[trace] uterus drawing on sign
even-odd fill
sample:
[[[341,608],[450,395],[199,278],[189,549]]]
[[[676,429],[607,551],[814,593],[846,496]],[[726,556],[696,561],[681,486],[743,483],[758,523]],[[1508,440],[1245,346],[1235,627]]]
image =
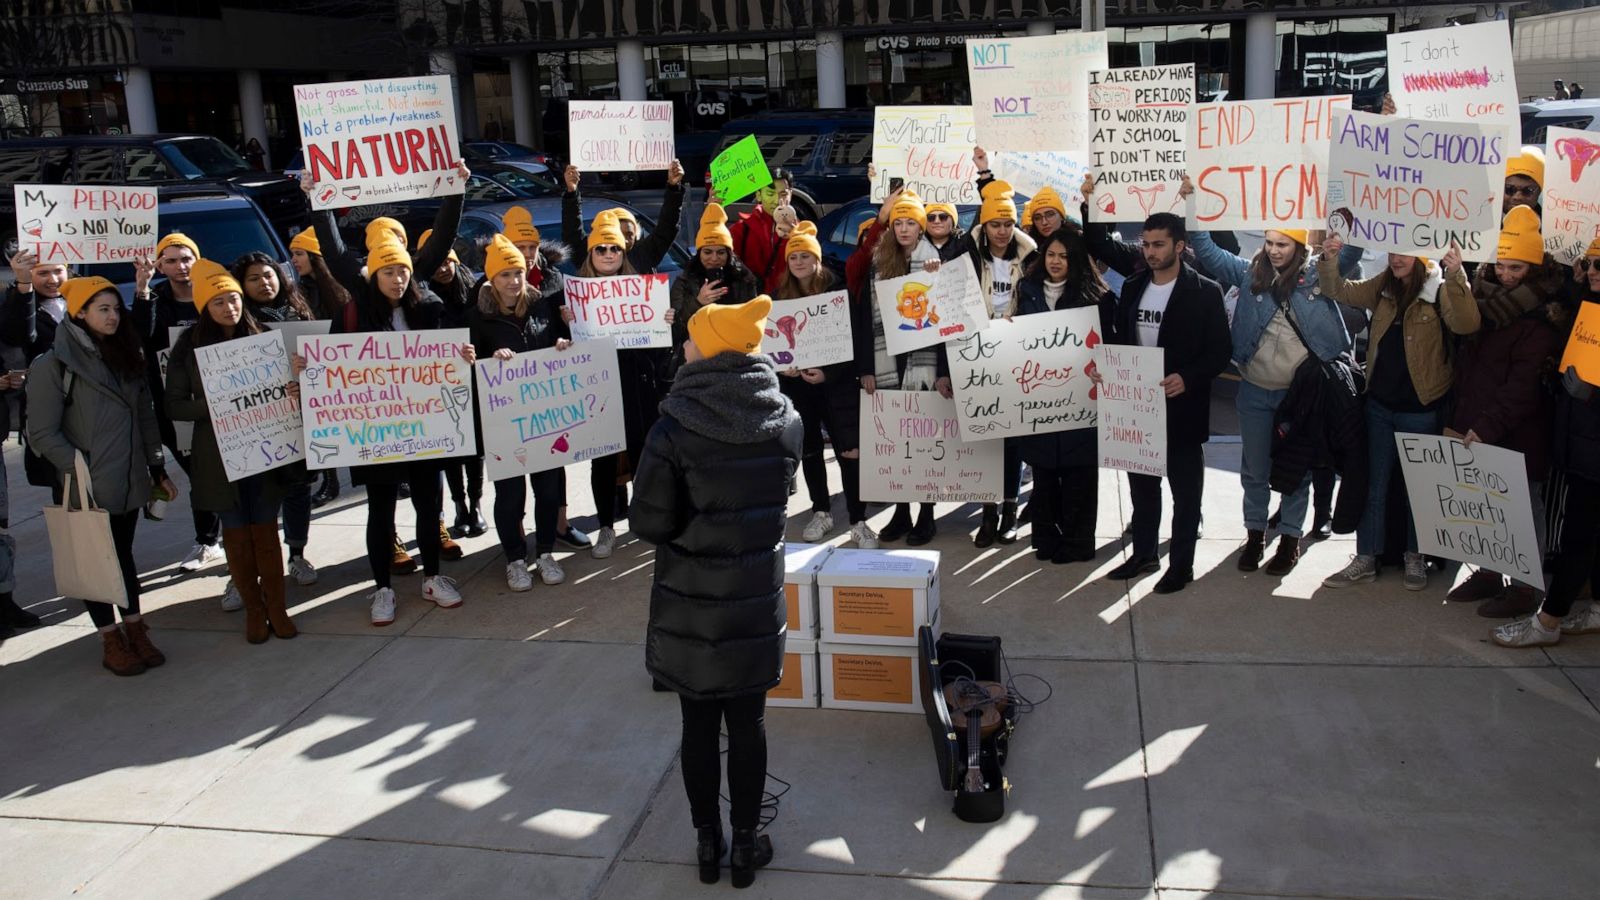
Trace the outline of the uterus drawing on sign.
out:
[[[896,310],[903,320],[898,326],[900,330],[917,331],[937,325],[941,320],[933,303],[928,299],[929,285],[913,282],[906,282],[900,289],[897,295]]]
[[[793,350],[796,346],[796,335],[803,331],[809,318],[806,312],[802,310],[794,315],[785,315],[776,320],[769,323],[772,327],[765,328],[766,336],[776,338],[781,336],[787,341],[788,349]]]
[[[1580,137],[1565,137],[1554,142],[1554,149],[1558,159],[1569,160],[1571,178],[1572,182],[1578,182],[1583,174],[1600,156],[1600,145]]]
[[[1130,185],[1128,190],[1138,201],[1146,217],[1153,213],[1158,195],[1165,193],[1167,186],[1165,181],[1152,186]]]

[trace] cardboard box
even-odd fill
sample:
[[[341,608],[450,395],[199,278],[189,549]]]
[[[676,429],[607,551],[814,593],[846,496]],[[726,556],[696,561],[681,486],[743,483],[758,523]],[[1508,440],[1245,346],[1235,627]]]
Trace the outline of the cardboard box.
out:
[[[819,665],[822,683],[821,706],[825,708],[881,711],[922,714],[921,677],[917,648],[913,647],[825,642],[820,643]]]
[[[822,641],[915,647],[918,628],[926,624],[939,631],[939,552],[930,550],[836,550],[826,561],[818,577]]]
[[[787,628],[791,639],[798,638],[815,641],[819,632],[817,575],[833,551],[833,546],[798,543],[788,543],[785,547],[785,567],[784,590],[787,609]]]
[[[767,706],[782,707],[816,708],[819,704],[817,643],[812,640],[798,638],[791,634],[786,641],[783,677],[779,685],[768,691]]]

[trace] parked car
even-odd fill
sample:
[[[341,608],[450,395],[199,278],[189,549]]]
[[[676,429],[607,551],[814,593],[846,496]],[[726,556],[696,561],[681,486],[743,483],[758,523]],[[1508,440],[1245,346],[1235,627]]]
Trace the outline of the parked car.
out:
[[[823,249],[823,263],[838,276],[842,278],[846,261],[859,245],[859,230],[861,223],[870,220],[878,214],[881,204],[860,196],[855,200],[837,208],[817,220],[818,237]],[[974,225],[979,207],[975,205],[958,205],[960,233],[964,233]]]
[[[1547,135],[1549,127],[1559,127],[1577,130],[1600,131],[1600,125],[1595,124],[1600,117],[1600,100],[1581,99],[1562,101],[1540,101],[1525,103],[1520,106],[1522,125],[1522,140],[1524,144],[1543,146],[1547,143]]]
[[[536,176],[519,169],[491,163],[468,164],[473,173],[466,184],[465,207],[471,209],[484,204],[508,204],[515,201],[541,198],[560,197],[562,190],[554,181]],[[440,198],[428,198],[402,202],[373,204],[336,210],[337,223],[345,240],[355,246],[360,246],[363,240],[366,223],[375,218],[385,216],[398,219],[413,238],[431,227],[441,202]]]
[[[481,163],[494,163],[523,169],[533,174],[549,174],[554,172],[557,166],[555,158],[550,154],[514,142],[498,141],[472,141],[461,144],[462,158],[471,166]]]
[[[543,241],[559,241],[561,237],[561,201],[559,197],[518,202],[503,202],[474,206],[464,211],[454,248],[463,265],[475,272],[483,272],[484,249],[503,228],[502,216],[511,206],[520,205],[528,210]],[[674,242],[657,272],[675,274],[690,262],[690,252]],[[606,208],[617,206],[629,209],[639,221],[642,231],[647,234],[655,227],[655,221],[630,205],[606,199]],[[574,274],[585,248],[569,248],[571,252],[563,271]],[[592,214],[602,208],[586,196],[585,209]]]
[[[868,194],[867,168],[872,156],[873,121],[870,114],[858,111],[812,110],[764,113],[734,120],[725,124],[712,157],[746,136],[755,135],[770,169],[785,168],[794,176],[794,206],[801,219],[816,220],[825,212]],[[709,188],[709,164],[705,178]]]

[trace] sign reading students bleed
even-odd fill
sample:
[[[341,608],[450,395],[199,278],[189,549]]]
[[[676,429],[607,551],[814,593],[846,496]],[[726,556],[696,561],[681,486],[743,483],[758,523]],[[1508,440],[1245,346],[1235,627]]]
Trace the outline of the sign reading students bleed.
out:
[[[296,85],[294,89],[305,162],[313,183],[311,201],[314,210],[417,199],[464,193],[465,184],[456,172],[458,136],[450,76],[424,76],[411,78]]]

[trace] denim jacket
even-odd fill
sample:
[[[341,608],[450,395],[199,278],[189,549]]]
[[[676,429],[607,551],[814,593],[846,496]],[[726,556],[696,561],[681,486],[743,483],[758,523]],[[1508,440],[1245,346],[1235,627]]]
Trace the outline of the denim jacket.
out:
[[[1216,245],[1207,232],[1190,232],[1189,243],[1201,265],[1216,276],[1224,288],[1235,285],[1240,293],[1231,328],[1234,364],[1242,367],[1250,362],[1269,323],[1279,308],[1272,295],[1255,295],[1249,288],[1249,261],[1226,251]],[[1321,293],[1313,256],[1300,276],[1299,281],[1289,300],[1289,307],[1310,351],[1324,362],[1351,348],[1352,343],[1337,305]]]

